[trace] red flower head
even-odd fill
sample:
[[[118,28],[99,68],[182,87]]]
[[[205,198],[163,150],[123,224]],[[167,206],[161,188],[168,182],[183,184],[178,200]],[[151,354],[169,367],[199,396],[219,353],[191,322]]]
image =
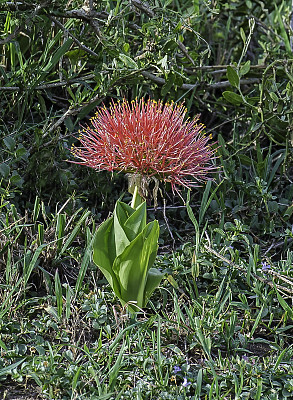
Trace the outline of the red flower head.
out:
[[[214,159],[214,151],[208,144],[209,138],[203,133],[204,125],[197,123],[199,115],[192,120],[184,120],[187,110],[183,105],[165,104],[151,100],[146,102],[142,99],[133,101],[129,104],[124,98],[123,102],[111,103],[109,110],[104,107],[99,108],[95,116],[91,120],[92,126],[84,128],[79,139],[83,147],[72,148],[72,153],[82,161],[78,164],[83,164],[98,170],[119,171],[170,182],[174,191],[179,184],[189,188],[196,185],[196,181],[204,181],[208,179],[207,173],[215,168],[211,164],[211,160]]]

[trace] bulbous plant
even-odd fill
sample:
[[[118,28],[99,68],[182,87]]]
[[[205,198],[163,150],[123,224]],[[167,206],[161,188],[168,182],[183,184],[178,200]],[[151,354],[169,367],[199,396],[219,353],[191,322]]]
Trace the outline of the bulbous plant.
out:
[[[72,152],[80,161],[75,162],[98,170],[119,171],[127,173],[130,178],[130,192],[134,195],[130,206],[120,201],[117,202],[112,216],[100,225],[96,233],[93,248],[93,260],[103,273],[123,306],[127,304],[129,310],[133,312],[145,307],[152,293],[159,285],[163,275],[158,269],[152,267],[156,257],[158,248],[159,224],[156,220],[147,224],[145,200],[148,192],[148,185],[151,180],[169,182],[173,191],[178,191],[178,185],[190,188],[208,179],[208,173],[214,168],[211,162],[214,157],[214,151],[208,143],[209,138],[204,134],[204,126],[197,123],[199,115],[192,120],[185,119],[187,110],[183,105],[165,104],[151,100],[145,101],[141,99],[129,103],[125,100],[110,105],[109,109],[102,106],[91,120],[91,126],[84,127],[80,136],[81,147],[73,147]]]

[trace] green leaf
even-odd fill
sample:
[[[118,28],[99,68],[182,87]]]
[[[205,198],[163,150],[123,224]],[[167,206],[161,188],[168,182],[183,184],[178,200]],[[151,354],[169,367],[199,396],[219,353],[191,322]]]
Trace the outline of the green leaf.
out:
[[[166,279],[167,279],[172,286],[177,290],[178,290],[179,286],[177,282],[172,275],[167,275]]]
[[[284,42],[287,53],[291,56],[292,55],[292,51],[289,37],[288,36],[285,27],[279,8],[275,3],[274,5],[278,20],[280,29],[280,32]]]
[[[121,300],[126,303],[130,301],[136,301],[139,308],[140,307],[144,307],[144,292],[147,279],[147,274],[156,256],[158,246],[159,226],[158,221],[155,220],[149,223],[145,228],[126,248],[123,253],[116,258],[113,265],[113,269],[118,279],[121,286]]]
[[[90,211],[84,211],[84,212],[76,224],[75,228],[73,230],[66,241],[65,242],[60,252],[60,255],[64,253],[66,251],[73,241],[78,234],[80,232],[82,223],[86,220],[89,215],[91,214]]]
[[[118,356],[114,358],[116,359],[115,363],[109,372],[109,386],[110,390],[113,390],[115,388],[116,380],[117,382],[117,377],[122,365],[122,361],[124,357],[127,347],[123,342],[123,344],[119,352]]]
[[[161,90],[161,94],[163,97],[171,91],[169,90],[173,87],[175,79],[175,74],[171,73],[169,73],[166,82],[163,86]]]
[[[271,98],[274,102],[278,103],[279,99],[277,95],[273,92],[269,92],[269,94]]]
[[[253,160],[251,159],[252,158],[244,154],[239,154],[238,157],[241,162],[245,165],[247,166],[251,166],[253,162]]]
[[[5,178],[7,178],[9,176],[10,172],[10,168],[6,163],[2,163],[1,165],[0,163],[0,174]]]
[[[228,66],[227,69],[227,77],[231,85],[238,89],[239,86],[239,78],[238,74],[234,68],[230,66]]]
[[[226,100],[235,105],[238,105],[242,103],[243,101],[241,96],[233,92],[229,91],[224,91],[222,95]]]
[[[93,244],[95,237],[95,235],[93,235],[86,249],[83,257],[81,263],[80,269],[78,275],[78,277],[76,281],[75,290],[76,295],[77,295],[80,289],[88,267],[90,260],[92,249]]]
[[[59,276],[58,269],[56,269],[55,276],[55,291],[57,306],[57,312],[59,319],[62,317],[63,311],[63,303],[62,288]]]
[[[239,76],[242,76],[246,74],[250,71],[250,60],[249,60],[242,66],[241,66],[239,74],[241,75]]]
[[[114,225],[113,229],[114,235],[115,251],[116,257],[123,252],[125,248],[129,245],[130,241],[127,236],[126,232],[124,230],[124,225],[126,221],[129,217],[135,211],[131,207],[124,203],[118,201],[116,204],[113,216],[114,220]]]
[[[153,292],[159,285],[161,281],[164,276],[165,275],[158,270],[159,269],[154,268],[150,268],[149,272],[148,272],[146,284],[145,286],[144,301],[143,308],[147,303],[151,296]],[[175,280],[174,281],[176,284]]]
[[[3,141],[6,147],[7,147],[9,151],[13,151],[15,147],[16,143],[14,139],[12,137],[8,136],[4,138]]]
[[[0,372],[0,376],[4,375],[9,374],[11,373],[13,369],[17,368],[20,364],[24,362],[25,359],[21,359],[23,360],[20,360],[6,367],[2,368],[1,368]]]
[[[174,51],[178,46],[177,42],[175,41],[177,40],[171,39],[167,41],[164,46],[164,51],[167,52],[169,51],[170,52]]]
[[[245,45],[246,41],[246,35],[242,27],[240,29],[240,35]]]
[[[43,70],[48,73],[60,60],[62,56],[64,56],[71,46],[73,42],[73,40],[72,38],[68,38],[58,49],[53,55],[50,60],[44,68]]]
[[[116,224],[115,215],[117,218],[126,235],[129,242],[135,239],[136,236],[145,228],[146,224],[146,202],[144,202],[135,209],[132,208],[126,204],[122,202],[117,202],[114,214],[114,218],[115,230],[116,232]]]
[[[114,218],[110,217],[109,219],[102,223],[96,233],[93,245],[93,260],[96,265],[100,268],[115,293],[119,298],[121,297],[120,290],[120,286],[115,274],[112,269],[113,262],[116,256],[116,252],[114,240],[114,231],[113,226],[114,222]]]
[[[6,353],[8,350],[4,342],[0,339],[0,346]]]
[[[57,246],[58,252],[61,248],[62,244],[62,240],[64,236],[65,232],[66,218],[66,214],[58,214],[57,216],[56,229],[55,234],[57,242]]]
[[[43,67],[43,71],[42,72],[39,76],[34,82],[31,86],[32,89],[40,82],[44,80],[44,79],[53,68],[67,52],[71,46],[73,42],[73,38],[68,38],[56,51],[52,56],[47,64]],[[55,39],[56,41],[56,36]]]
[[[118,201],[112,217],[100,225],[96,233],[93,246],[93,261],[100,268],[117,296],[123,305],[129,302],[135,302],[139,308],[144,307],[152,293],[158,285],[163,276],[159,271],[151,268],[156,258],[158,246],[159,228],[158,220],[153,221],[146,225],[146,203],[144,202],[135,209],[124,203]],[[129,310],[134,312],[137,311],[137,307],[129,305]]]
[[[119,55],[119,59],[129,68],[133,69],[137,69],[139,68],[137,64],[133,59],[126,55],[122,53],[120,54]]]
[[[279,302],[281,306],[291,319],[293,319],[293,308],[291,308],[288,304],[282,297],[277,289],[276,285],[275,284],[273,280],[273,283],[277,296]]]
[[[46,244],[41,244],[36,250],[33,256],[28,265],[29,266],[24,265],[23,271],[24,285],[25,287],[27,283],[33,270],[37,265],[37,263],[39,256],[44,248],[48,245]]]
[[[293,214],[293,205],[289,206],[286,210],[283,215],[286,220],[288,220]]]

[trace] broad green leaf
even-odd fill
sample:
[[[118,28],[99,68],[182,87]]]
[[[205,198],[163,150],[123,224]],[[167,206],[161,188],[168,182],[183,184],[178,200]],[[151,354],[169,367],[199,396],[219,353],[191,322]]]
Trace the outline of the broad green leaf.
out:
[[[147,212],[146,207],[146,202],[144,202],[138,206],[136,210],[132,213],[125,222],[124,226],[125,232],[126,233],[129,240],[131,241],[141,232],[142,232],[146,225],[146,216]]]
[[[238,89],[239,86],[239,77],[236,71],[233,67],[229,66],[227,68],[227,77],[231,85]]]
[[[113,215],[114,226],[113,227],[115,248],[115,252],[116,256],[117,256],[123,252],[125,248],[129,245],[130,241],[127,236],[124,230],[124,226],[125,222],[134,211],[131,207],[124,203],[117,201]]]
[[[116,213],[120,224],[122,225],[120,226],[124,226],[124,225],[127,220],[135,211],[135,209],[134,209],[127,204],[119,201],[117,201],[114,212],[114,214]]]
[[[95,235],[94,244],[93,260],[103,273],[117,296],[123,305],[129,302],[135,302],[140,308],[145,306],[151,294],[158,285],[163,276],[158,270],[152,270],[148,279],[148,274],[156,258],[158,246],[159,226],[158,221],[154,221],[146,225],[146,202],[142,203],[135,209],[122,202],[117,201],[113,216],[103,223],[99,228]],[[129,305],[128,307],[130,311],[137,311],[136,307]],[[144,291],[147,284],[147,292]]]
[[[153,292],[159,285],[161,281],[164,276],[165,275],[158,270],[159,269],[154,268],[150,268],[149,272],[148,272],[146,284],[145,286],[144,299],[143,307],[145,307]]]
[[[96,233],[93,245],[93,260],[96,265],[100,268],[116,295],[120,298],[120,287],[117,279],[112,269],[112,265],[116,255],[114,240],[114,231],[113,227],[114,219],[115,218],[111,217],[100,225],[100,226]]]
[[[243,101],[241,96],[233,92],[229,91],[226,91],[222,94],[225,99],[231,103],[237,105],[241,104]]]
[[[159,225],[157,220],[153,221],[153,222],[155,226],[155,236],[152,247],[150,248],[148,265],[147,269],[150,270],[154,263],[157,255],[158,247],[159,229]],[[151,226],[149,223],[149,230]]]
[[[144,307],[144,291],[147,278],[147,273],[150,266],[150,260],[154,260],[154,252],[157,252],[158,245],[157,244],[159,233],[159,226],[157,221],[152,221],[144,229],[115,260],[113,265],[113,269],[118,279],[121,286],[121,299],[126,303],[129,301],[137,301],[137,305],[140,307]]]
[[[121,227],[126,235],[129,242],[131,242],[137,235],[139,233],[145,228],[146,224],[146,203],[144,202],[135,209],[122,202],[117,202],[114,214],[114,219],[115,231],[116,229],[116,223],[115,216],[116,216]]]

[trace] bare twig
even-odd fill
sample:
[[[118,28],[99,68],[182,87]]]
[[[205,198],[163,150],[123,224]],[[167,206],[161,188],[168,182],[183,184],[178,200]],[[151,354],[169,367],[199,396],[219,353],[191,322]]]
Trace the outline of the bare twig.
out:
[[[92,18],[103,19],[107,19],[109,15],[106,11],[98,12],[91,9],[89,3],[89,7],[85,6],[84,8],[78,9],[68,10],[64,10],[60,11],[55,9],[50,9],[49,15],[52,16],[66,18],[76,18],[85,20],[89,20]],[[29,10],[33,9],[33,5],[20,2],[7,2],[4,4],[0,4],[0,11],[8,11],[6,10],[15,11],[22,11]],[[39,15],[43,9],[47,16],[45,7],[42,9],[38,9]]]
[[[67,84],[78,82],[81,78],[84,79],[91,79],[95,75],[91,74],[84,77],[78,78],[71,80],[36,86],[35,88],[40,90],[54,87],[63,86]],[[141,74],[146,78],[151,80],[156,83],[160,85],[164,85],[167,81],[165,79],[157,76],[147,71],[142,71]],[[229,81],[223,81],[215,83],[206,85],[206,89],[219,89],[224,88],[232,86]],[[251,78],[245,79],[240,80],[240,85],[251,84],[257,83],[261,80],[258,78]],[[192,90],[200,86],[198,82],[197,84],[184,84],[179,88],[186,90]],[[0,91],[6,91],[10,92],[15,91],[19,91],[21,88],[17,86],[13,86],[11,87],[0,87]],[[138,74],[141,71],[137,71]]]
[[[1,45],[11,42],[20,32],[22,28],[19,26],[17,26],[13,32],[4,38],[5,39],[0,40],[0,45]]]
[[[133,6],[137,8],[143,12],[147,15],[152,18],[156,15],[155,14],[152,9],[151,9],[149,4],[147,2],[143,2],[140,0],[131,0],[131,2],[133,5]]]
[[[166,83],[166,80],[155,75],[147,71],[142,71],[142,75],[158,84],[163,85]],[[211,84],[206,85],[207,90],[208,89],[222,89],[228,87],[232,86],[231,85],[229,81],[221,81],[223,82],[219,82]],[[257,83],[261,82],[259,78],[250,78],[246,79],[241,79],[240,81],[240,85],[244,85]],[[179,88],[186,90],[192,90],[199,87],[201,85],[198,83],[194,84],[184,84]]]
[[[189,54],[187,49],[183,43],[179,40],[177,42],[178,46],[182,51],[185,56],[190,60],[193,65],[195,64],[194,60],[192,58]]]
[[[58,19],[51,15],[48,15],[49,18],[64,32],[73,39],[74,42],[83,50],[93,56],[98,57],[99,57],[97,53],[96,53],[92,50],[83,44],[66,28]]]
[[[69,108],[56,122],[47,129],[45,135],[44,133],[43,138],[53,131],[59,126],[63,123],[64,120],[70,116],[72,116],[77,114],[86,106],[84,105],[83,105],[76,108]],[[100,99],[100,94],[99,94],[95,96],[85,105],[89,105],[95,102]]]
[[[220,70],[220,71],[224,70],[226,71],[228,66],[232,66],[229,64],[218,64],[220,65],[215,65],[199,66],[195,66],[191,68],[184,68],[184,71],[190,74],[195,73],[196,73],[200,70],[204,71],[215,70]],[[266,68],[266,65],[260,64],[262,65],[252,65],[251,64],[250,69],[261,69],[261,70]]]
[[[16,86],[11,86],[9,87],[0,87],[0,91],[5,91],[10,92],[19,91],[20,89],[20,87]]]
[[[64,81],[58,82],[50,83],[37,86],[33,89],[37,90],[41,90],[53,88],[63,86],[65,86],[69,84],[78,83],[83,84],[85,79],[90,79],[94,78],[95,74],[89,74],[87,75],[78,77],[67,81],[63,80]],[[9,87],[0,87],[0,91],[6,91],[10,92],[15,91],[25,90],[24,88],[21,88],[17,86],[13,86]],[[28,86],[27,90],[32,90]]]
[[[269,269],[268,270],[267,268],[266,273],[268,273],[273,276],[274,276],[290,285],[293,287],[293,278],[289,277],[290,276],[285,276],[273,270]]]

